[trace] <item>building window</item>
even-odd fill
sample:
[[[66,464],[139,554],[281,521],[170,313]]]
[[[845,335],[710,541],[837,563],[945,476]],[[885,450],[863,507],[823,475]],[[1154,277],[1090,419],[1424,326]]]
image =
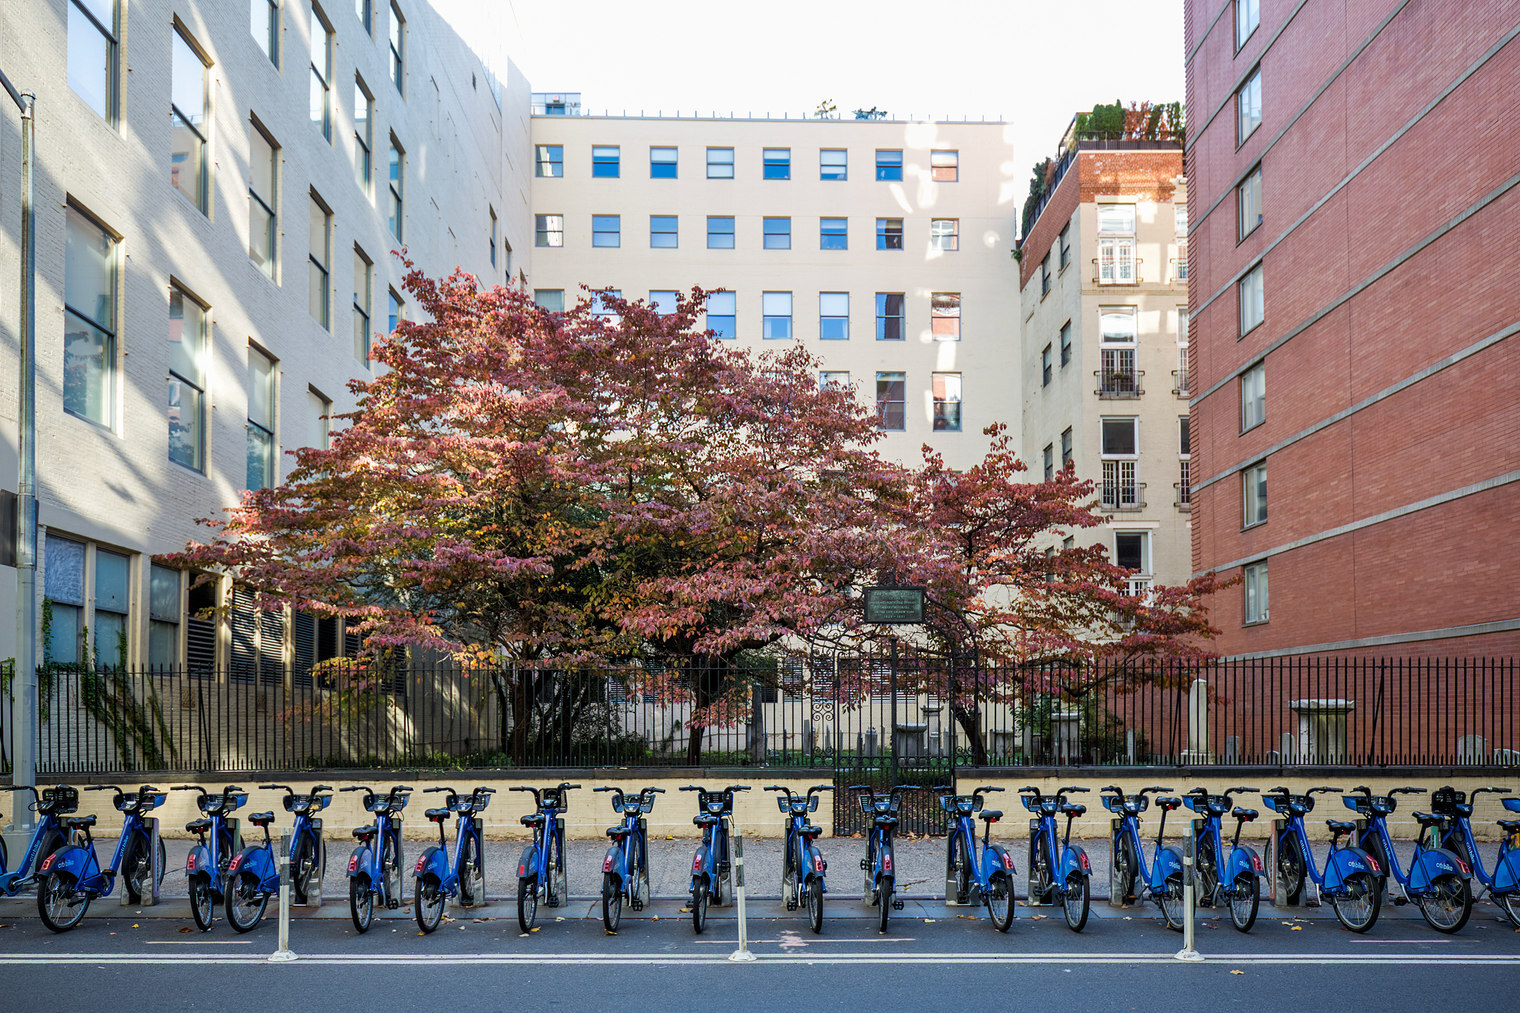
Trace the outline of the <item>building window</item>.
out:
[[[168,668],[178,664],[180,640],[181,592],[181,576],[180,571],[150,563],[149,590],[149,628],[148,663],[156,668]]]
[[[310,198],[309,243],[309,311],[314,319],[325,329],[329,329],[330,319],[329,286],[330,264],[331,213],[313,191]]]
[[[1136,532],[1116,531],[1114,559],[1116,565],[1132,572],[1141,580],[1131,579],[1128,590],[1130,594],[1142,593],[1149,585],[1148,577],[1152,574],[1149,532],[1141,531]]]
[[[592,215],[593,247],[615,248],[620,246],[620,215]]]
[[[388,288],[388,301],[387,334],[392,336],[396,333],[399,323],[404,320],[405,304],[404,300],[398,295],[394,289]]]
[[[208,334],[206,309],[176,285],[171,285],[169,292],[169,369],[167,399],[168,423],[168,455],[170,460],[197,471],[205,470],[205,375],[204,364]]]
[[[820,292],[819,297],[819,335],[821,340],[849,340],[849,294],[842,292]]]
[[[1049,481],[1053,479],[1055,473],[1054,464],[1054,444],[1048,444],[1044,447],[1043,454],[1043,477],[1045,481]]]
[[[1239,216],[1239,235],[1242,240],[1262,224],[1262,165],[1257,164],[1237,188]]]
[[[554,145],[541,144],[535,146],[535,175],[540,178],[560,178],[564,176],[563,153],[563,145]]]
[[[1050,253],[1048,252],[1042,259],[1040,267],[1041,297],[1048,295],[1051,287],[1051,276]]]
[[[330,449],[330,435],[331,401],[315,388],[309,386],[307,393],[307,405],[309,429],[306,446],[320,450]]]
[[[820,389],[832,389],[848,392],[851,387],[850,372],[846,371],[827,370],[819,372]]]
[[[931,249],[946,252],[954,252],[958,250],[958,219],[931,219]]]
[[[373,17],[372,0],[355,0],[355,11],[358,18],[367,35],[373,35]]]
[[[931,154],[931,180],[938,182],[954,182],[958,180],[958,150],[933,150]]]
[[[177,28],[172,37],[171,95],[172,143],[170,174],[171,183],[189,198],[205,214],[208,209],[208,173],[206,125],[207,121],[207,66],[182,31]]]
[[[1174,379],[1173,394],[1186,398],[1190,392],[1188,377],[1189,363],[1189,312],[1186,306],[1179,306],[1177,310],[1178,316],[1177,339],[1177,369],[1173,371]]]
[[[933,416],[933,431],[958,432],[962,429],[961,412],[961,384],[962,374],[957,372],[934,372],[932,376]]]
[[[367,365],[370,361],[371,335],[370,313],[373,271],[372,263],[360,248],[355,245],[353,261],[353,309],[354,313],[353,332],[355,358]]]
[[[1071,259],[1070,236],[1070,225],[1069,223],[1059,232],[1059,270],[1064,270],[1069,264]]]
[[[830,149],[820,149],[820,179],[826,181],[841,181],[847,179],[847,149]]]
[[[707,165],[707,179],[734,179],[734,149],[730,147],[725,148],[710,147],[706,148]]]
[[[67,207],[67,230],[65,256],[65,283],[63,404],[65,411],[108,427],[112,424],[115,392],[117,258],[115,238],[71,205]]]
[[[1266,559],[1258,562],[1245,565],[1242,572],[1244,601],[1243,620],[1244,624],[1264,623],[1269,620],[1268,597],[1268,565]]]
[[[115,0],[71,0],[68,11],[68,78],[71,89],[90,107],[108,122],[114,124],[116,120],[116,91],[118,42],[116,32],[117,10]]]
[[[1248,528],[1267,521],[1267,465],[1265,461],[1244,469],[1242,478],[1243,527]]]
[[[1102,475],[1101,504],[1104,509],[1113,510],[1139,509],[1144,506],[1142,495],[1143,487],[1136,482],[1137,459],[1138,455],[1137,418],[1102,418],[1101,423],[1101,441]]]
[[[488,205],[489,223],[489,262],[494,269],[497,265],[497,250],[499,238],[499,224],[497,216],[493,208]],[[510,263],[507,271],[510,273]]]
[[[1102,284],[1133,284],[1136,280],[1135,247],[1135,206],[1131,204],[1098,204],[1099,263],[1098,282]]]
[[[762,297],[763,339],[790,339],[792,335],[792,292],[764,292]]]
[[[254,264],[270,278],[275,278],[278,228],[275,210],[275,184],[278,168],[278,146],[264,133],[258,122],[250,120],[249,132],[250,164],[249,191],[249,255]]]
[[[1261,69],[1257,67],[1236,94],[1238,118],[1238,143],[1243,144],[1262,122]]]
[[[1074,469],[1073,436],[1073,429],[1069,427],[1061,433],[1061,460],[1063,469]]]
[[[875,153],[875,168],[877,181],[901,181],[903,177],[903,154],[901,149],[878,149]]]
[[[790,176],[790,148],[765,148],[763,152],[763,178],[767,180],[788,180]]]
[[[715,292],[708,296],[706,311],[708,329],[714,332],[714,336],[721,339],[737,338],[736,319],[736,296],[734,292]]]
[[[332,61],[332,31],[314,4],[311,9],[310,65],[311,75],[310,118],[313,123],[318,125],[322,135],[330,144],[332,137],[331,79]]]
[[[1100,307],[1100,349],[1099,396],[1130,397],[1141,393],[1136,363],[1138,338],[1137,327],[1137,310],[1135,306]]]
[[[534,289],[534,300],[536,305],[550,312],[559,313],[565,312],[564,289]]]
[[[398,94],[405,95],[404,78],[405,34],[405,20],[394,0],[390,5],[391,18],[389,36],[391,78]]]
[[[770,250],[780,250],[791,249],[791,219],[787,217],[764,217],[763,222],[763,248]]]
[[[679,300],[679,293],[673,290],[653,290],[649,292],[648,303],[650,309],[660,316],[669,316],[677,311]]]
[[[1244,45],[1259,24],[1260,12],[1260,0],[1236,0],[1235,7],[1235,47],[1237,51]]]
[[[820,250],[842,250],[847,249],[847,218],[820,218]]]
[[[1265,419],[1265,364],[1262,360],[1243,372],[1240,377],[1241,417],[1241,428],[1243,433],[1263,423]]]
[[[675,179],[678,175],[678,149],[674,147],[650,147],[650,179]]]
[[[562,247],[564,243],[564,216],[560,214],[535,214],[535,246],[540,247]]]
[[[876,293],[876,340],[881,341],[896,341],[905,340],[905,293]]]
[[[404,151],[392,133],[389,145],[389,202],[388,219],[390,230],[398,241],[404,241]]]
[[[85,617],[85,570],[86,544],[49,533],[45,537],[43,563],[44,594],[51,608],[51,636],[44,641],[44,663],[77,663],[85,653],[81,650],[81,639],[87,623]]]
[[[672,215],[650,215],[650,248],[673,249],[678,248],[678,216]]]
[[[961,293],[936,293],[931,294],[931,331],[935,341],[959,341],[961,336]]]
[[[250,0],[250,26],[252,35],[259,47],[275,66],[279,66],[280,15],[279,0]]]
[[[707,216],[707,248],[712,249],[735,249],[735,219],[731,216]]]
[[[592,178],[620,178],[620,146],[593,146],[592,151]]]
[[[905,372],[876,372],[876,402],[879,428],[888,431],[903,431],[905,427]]]
[[[255,490],[273,486],[278,480],[275,469],[275,367],[274,360],[251,345],[248,350],[248,409],[246,483],[248,489]]]
[[[362,80],[356,76],[353,95],[354,108],[355,164],[355,181],[366,196],[372,195],[372,139],[373,99]]]
[[[903,240],[903,220],[899,218],[877,218],[877,250],[900,250],[904,249]]]
[[[1051,345],[1047,344],[1042,351],[1041,358],[1041,364],[1042,386],[1049,386],[1053,379],[1053,349]]]
[[[1264,290],[1263,265],[1259,262],[1243,276],[1238,285],[1240,312],[1240,332],[1242,337],[1264,321]]]
[[[1071,323],[1068,319],[1062,326],[1059,333],[1060,364],[1063,368],[1072,360],[1072,332]]]
[[[1191,499],[1190,464],[1190,420],[1187,415],[1179,416],[1179,480],[1177,484],[1177,506],[1186,508],[1190,505]]]

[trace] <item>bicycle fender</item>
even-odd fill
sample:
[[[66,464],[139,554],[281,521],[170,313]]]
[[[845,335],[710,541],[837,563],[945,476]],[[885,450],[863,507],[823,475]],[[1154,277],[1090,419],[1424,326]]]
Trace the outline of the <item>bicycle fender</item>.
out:
[[[68,845],[54,852],[45,858],[38,870],[38,877],[54,871],[62,871],[68,873],[78,883],[95,874],[98,870],[91,868],[94,864],[93,857],[88,849],[75,845]]]
[[[708,847],[704,845],[696,848],[691,865],[691,889],[695,889],[700,884],[706,883],[709,879],[707,872]]]
[[[1002,846],[995,844],[988,844],[982,854],[983,879],[989,879],[994,872],[1006,872],[1011,878],[1015,870],[1013,855]]]
[[[271,883],[278,889],[278,877],[269,850],[261,846],[248,846],[233,857],[228,870],[229,882],[232,876],[245,872],[252,872],[260,882],[261,887]]]
[[[1471,879],[1471,867],[1453,852],[1443,848],[1421,852],[1413,862],[1410,871],[1410,889],[1417,891],[1427,889],[1438,876],[1454,874],[1460,875],[1464,879]]]
[[[1223,880],[1226,884],[1231,883],[1242,874],[1249,873],[1254,876],[1259,876],[1263,874],[1264,868],[1262,861],[1255,849],[1249,846],[1241,845],[1231,850],[1226,862],[1226,875]]]
[[[820,850],[816,847],[809,845],[806,849],[805,859],[806,865],[804,881],[815,878],[823,882],[826,865]]]
[[[419,879],[427,876],[431,876],[441,883],[446,879],[448,871],[448,857],[444,849],[435,845],[426,849],[420,854],[414,869],[414,876]]]
[[[624,867],[623,850],[620,845],[614,844],[608,848],[604,860],[602,870],[604,874],[609,873],[614,874],[621,881],[622,871]]]
[[[537,847],[531,844],[524,848],[518,863],[518,878],[536,877],[537,873],[538,862]]]
[[[197,844],[190,849],[187,856],[185,868],[187,873],[191,875],[201,872],[211,875],[212,865],[209,846]]]
[[[1091,873],[1091,865],[1084,848],[1078,845],[1071,845],[1066,848],[1062,858],[1060,873],[1063,884],[1074,873],[1088,877]]]
[[[1388,874],[1371,855],[1359,848],[1348,847],[1333,850],[1327,863],[1324,876],[1324,888],[1328,890],[1339,890],[1351,875],[1364,872],[1379,876]]]
[[[1151,870],[1152,876],[1151,881],[1153,889],[1165,884],[1166,880],[1174,873],[1180,877],[1183,870],[1183,857],[1177,846],[1166,846],[1160,850],[1156,857],[1155,864]]]
[[[373,882],[377,877],[376,863],[374,851],[368,845],[360,845],[354,849],[349,860],[347,873],[350,878],[361,878]]]

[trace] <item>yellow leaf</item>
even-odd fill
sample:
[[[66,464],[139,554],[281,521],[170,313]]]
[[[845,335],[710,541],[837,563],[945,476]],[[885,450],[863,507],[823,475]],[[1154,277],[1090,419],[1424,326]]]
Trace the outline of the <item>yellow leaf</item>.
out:
[[[1231,970],[1230,973],[1234,975],[1243,975],[1245,972],[1241,970]]]

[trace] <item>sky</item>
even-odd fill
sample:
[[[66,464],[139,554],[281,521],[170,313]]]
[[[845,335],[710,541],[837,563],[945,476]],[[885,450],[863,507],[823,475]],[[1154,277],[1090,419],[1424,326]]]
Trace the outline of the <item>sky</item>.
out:
[[[1054,153],[1072,114],[1100,102],[1183,100],[1182,0],[770,0],[766,3],[701,0],[469,0],[495,8],[496,38],[536,91],[580,91],[586,113],[810,116],[823,100],[831,100],[844,117],[857,108],[882,108],[895,118],[1002,119],[1013,126],[1015,165],[1030,165]]]

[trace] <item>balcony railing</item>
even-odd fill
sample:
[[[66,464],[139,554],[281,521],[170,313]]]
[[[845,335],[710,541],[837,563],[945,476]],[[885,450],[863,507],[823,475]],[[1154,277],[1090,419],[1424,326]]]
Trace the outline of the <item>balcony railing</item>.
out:
[[[1181,461],[1181,479],[1174,484],[1175,493],[1174,506],[1181,511],[1190,511],[1191,505],[1190,466],[1189,461]]]
[[[1175,396],[1185,399],[1190,396],[1190,390],[1188,384],[1188,378],[1185,366],[1183,369],[1173,370],[1174,386],[1171,391]]]
[[[1135,369],[1135,352],[1131,349],[1104,349],[1102,353],[1100,369],[1093,371],[1098,383],[1095,393],[1101,398],[1137,398],[1145,393],[1140,381],[1145,371]]]
[[[1091,282],[1095,285],[1122,285],[1129,286],[1139,284],[1143,258],[1120,252],[1112,256],[1092,257],[1093,274]]]
[[[1103,464],[1103,474],[1101,496],[1101,508],[1110,511],[1129,511],[1142,509],[1146,506],[1144,497],[1145,483],[1136,483],[1135,478],[1135,460],[1105,460]]]

